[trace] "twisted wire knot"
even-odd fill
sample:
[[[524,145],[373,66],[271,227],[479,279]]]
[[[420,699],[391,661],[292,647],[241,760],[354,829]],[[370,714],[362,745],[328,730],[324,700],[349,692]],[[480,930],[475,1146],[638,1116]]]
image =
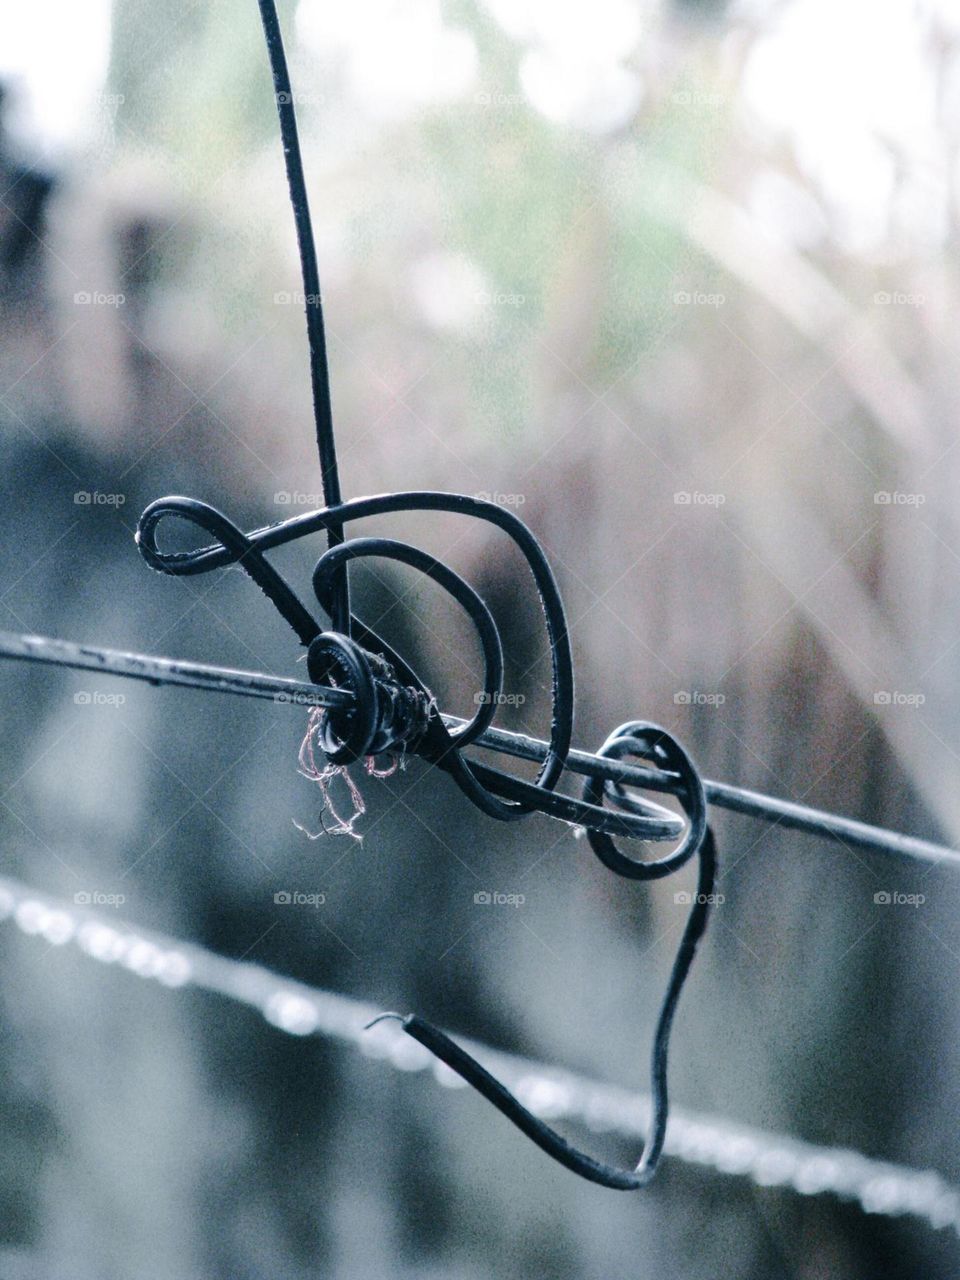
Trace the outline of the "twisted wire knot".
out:
[[[685,825],[669,810],[627,789],[614,773],[601,783],[592,775],[579,799],[556,792],[571,752],[574,703],[573,665],[565,612],[551,568],[536,538],[512,512],[475,497],[422,491],[342,501],[333,424],[319,276],[290,81],[275,0],[258,0],[272,73],[302,271],[316,431],[326,508],[247,533],[214,508],[190,498],[164,498],[145,509],[136,532],[141,552],[154,570],[184,576],[234,563],[243,568],[269,598],[308,649],[310,679],[350,690],[351,706],[313,712],[300,759],[319,781],[363,755],[374,773],[376,754],[398,747],[415,751],[451,776],[461,790],[483,813],[507,821],[538,811],[585,829],[595,854],[616,874],[632,879],[655,879],[679,869],[696,853],[699,857],[698,893],[691,906],[656,1027],[650,1066],[654,1113],[639,1164],[628,1172],[604,1164],[577,1150],[525,1108],[472,1057],[436,1028],[413,1016],[400,1019],[404,1029],[482,1093],[550,1156],[585,1178],[619,1190],[643,1187],[653,1177],[663,1148],[667,1116],[667,1051],[674,1010],[707,920],[716,863],[702,780],[686,751],[665,729],[637,720],[619,727],[600,750],[613,763],[629,755],[675,773],[678,797],[687,817]],[[409,544],[376,537],[344,541],[344,528],[353,520],[400,511],[448,511],[484,520],[507,532],[525,558],[540,599],[552,663],[552,713],[549,740],[537,777],[532,783],[464,755],[471,742],[483,746],[502,694],[503,658],[499,632],[483,599],[451,568]],[[348,562],[366,555],[402,562],[429,576],[460,604],[475,626],[484,657],[484,687],[473,719],[449,728],[425,685],[403,658],[351,613]],[[264,555],[268,549],[322,529],[328,544],[313,573],[314,592],[333,623],[326,632]],[[157,545],[157,527],[167,515],[186,518],[217,540],[193,552],[165,553]],[[614,836],[667,841],[683,835],[677,849],[657,861],[634,860],[616,848]],[[318,770],[312,757],[315,724],[329,764]],[[361,805],[340,826],[350,834]]]
[[[557,792],[572,743],[574,689],[572,660],[565,613],[553,573],[537,539],[516,515],[490,502],[460,494],[419,491],[355,499],[245,533],[221,512],[197,499],[170,496],[148,505],[140,519],[136,541],[149,566],[167,575],[188,576],[236,563],[257,583],[308,649],[308,669],[315,684],[336,683],[354,693],[354,705],[347,711],[330,711],[324,716],[322,742],[332,762],[340,765],[396,748],[415,753],[448,773],[467,798],[490,817],[510,822],[537,810],[594,834],[658,841],[677,839],[685,825],[669,808],[589,779],[580,798]],[[324,631],[279,572],[267,560],[264,551],[319,531],[340,528],[357,519],[401,511],[446,511],[481,519],[507,532],[527,561],[539,596],[551,654],[553,707],[548,749],[536,780],[528,781],[463,754],[490,727],[503,700],[504,658],[499,630],[483,598],[451,567],[415,546],[388,538],[360,537],[328,548],[316,562],[312,583],[318,602],[331,619],[333,629]],[[430,690],[404,658],[350,611],[346,594],[338,589],[350,562],[370,557],[407,564],[437,583],[465,612],[477,634],[483,657],[483,681],[473,718],[455,728],[447,727]],[[682,758],[681,776],[698,777],[688,758],[665,730],[649,725],[642,736],[630,735],[625,747],[608,742],[603,750],[614,759],[627,752],[674,768]],[[159,525],[167,518],[185,519],[214,537],[217,543],[186,552],[163,551],[157,543]],[[679,868],[703,837],[690,823],[682,857],[672,856]],[[607,864],[617,861],[604,843]]]
[[[348,637],[335,632],[323,632],[311,642],[306,659],[311,682],[321,686],[345,688],[354,696],[352,707],[323,709],[319,717],[318,738],[322,748],[331,764],[344,765],[384,753],[414,750],[426,731],[433,703],[423,690],[400,684],[390,663],[378,654],[370,653]]]
[[[446,772],[482,812],[505,821],[538,811],[585,830],[593,851],[609,870],[630,880],[655,880],[680,870],[695,854],[699,857],[698,882],[655,1029],[650,1070],[654,1114],[639,1163],[631,1171],[608,1166],[577,1150],[525,1107],[457,1043],[418,1016],[400,1018],[403,1029],[472,1085],[549,1155],[585,1178],[616,1189],[639,1189],[653,1177],[665,1140],[667,1113],[667,1051],[674,1013],[708,917],[716,873],[716,858],[702,779],[688,753],[667,730],[646,721],[628,721],[607,738],[597,754],[614,763],[630,757],[676,776],[675,792],[686,820],[628,787],[616,776],[588,776],[579,798],[556,791],[571,751],[574,697],[572,659],[565,612],[553,573],[539,542],[516,515],[492,503],[463,495],[425,491],[382,495],[342,502],[247,533],[210,505],[183,496],[160,499],[146,508],[137,527],[137,543],[148,565],[162,573],[183,577],[236,563],[256,582],[306,647],[311,682],[350,693],[351,703],[316,712],[316,738],[334,772],[364,757],[375,774],[375,756],[412,752]],[[527,781],[464,754],[471,744],[490,746],[482,740],[502,702],[504,661],[499,630],[483,598],[449,566],[412,545],[381,537],[342,541],[342,528],[353,520],[401,511],[449,511],[484,520],[507,532],[526,559],[540,599],[552,663],[552,714],[548,748],[535,781]],[[478,636],[483,657],[483,687],[472,719],[449,728],[430,691],[406,660],[350,611],[347,572],[350,561],[374,557],[406,564],[434,581],[464,609]],[[312,579],[315,596],[333,625],[325,631],[264,554],[269,549],[322,530],[332,543],[317,561]],[[166,552],[157,545],[158,526],[167,517],[183,518],[215,537],[216,543],[188,552]],[[614,843],[617,836],[650,841],[680,840],[666,856],[654,860],[632,858]],[[351,834],[362,807],[341,827]]]

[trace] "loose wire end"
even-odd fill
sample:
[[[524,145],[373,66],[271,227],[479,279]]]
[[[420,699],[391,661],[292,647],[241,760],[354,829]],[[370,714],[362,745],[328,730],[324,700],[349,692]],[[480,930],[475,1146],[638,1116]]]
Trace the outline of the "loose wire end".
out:
[[[376,1017],[364,1026],[364,1031],[369,1030],[377,1024],[386,1020],[395,1020],[404,1023],[407,1017],[396,1012],[389,1011],[381,1014]]]

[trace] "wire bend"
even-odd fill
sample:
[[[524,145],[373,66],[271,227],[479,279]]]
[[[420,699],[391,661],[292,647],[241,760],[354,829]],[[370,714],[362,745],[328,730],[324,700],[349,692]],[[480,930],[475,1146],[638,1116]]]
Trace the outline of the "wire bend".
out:
[[[403,511],[446,511],[480,518],[507,532],[525,558],[539,595],[552,661],[552,718],[548,749],[536,779],[531,782],[462,755],[462,749],[492,722],[498,708],[503,659],[499,634],[485,603],[456,572],[419,549],[390,539],[366,537],[327,550],[318,561],[312,577],[320,605],[344,629],[339,633],[387,663],[400,687],[417,692],[417,705],[431,704],[426,726],[415,745],[416,752],[448,773],[466,796],[488,816],[510,822],[536,810],[570,824],[614,836],[651,840],[674,840],[683,828],[676,815],[654,801],[631,798],[630,804],[606,809],[593,791],[579,799],[556,792],[571,747],[574,703],[574,680],[566,617],[556,580],[538,540],[518,517],[492,503],[465,495],[428,491],[414,491],[351,500],[245,534],[221,512],[193,498],[167,497],[150,504],[141,516],[136,537],[142,555],[153,569],[174,576],[188,575],[235,563],[252,577],[306,645],[313,643],[321,628],[289,586],[265,559],[263,550],[354,520]],[[338,604],[329,587],[335,575],[353,559],[374,556],[418,567],[463,606],[478,632],[487,670],[478,713],[461,734],[447,728],[427,686],[407,662],[355,615],[337,617]],[[168,518],[187,520],[216,538],[218,543],[187,552],[164,551],[158,544],[159,526]],[[357,666],[339,671],[345,685],[363,702],[346,715],[368,721],[353,732],[339,734],[341,741],[375,740],[384,727],[369,720],[376,703],[350,680],[360,678]],[[413,742],[406,724],[403,735],[408,746]],[[335,712],[336,719],[343,725],[343,713]]]
[[[716,869],[714,840],[707,826],[704,786],[688,754],[667,731],[641,720],[622,725],[602,746],[600,756],[618,761],[628,754],[677,776],[676,793],[688,820],[612,781],[589,777],[579,799],[556,791],[571,752],[574,709],[574,676],[566,616],[556,580],[540,543],[517,516],[496,504],[464,495],[424,490],[341,500],[318,271],[291,89],[275,0],[258,0],[271,66],[303,277],[315,422],[326,507],[247,533],[216,508],[193,498],[173,496],[149,504],[140,519],[135,539],[145,560],[155,571],[174,576],[194,575],[235,563],[251,577],[307,648],[309,675],[315,685],[338,692],[322,710],[315,707],[318,742],[336,767],[398,749],[414,752],[448,773],[464,794],[483,812],[498,820],[515,820],[536,810],[586,830],[593,851],[614,873],[634,880],[665,877],[699,854],[698,885],[657,1022],[651,1060],[654,1117],[639,1164],[631,1171],[620,1171],[578,1151],[535,1116],[451,1038],[415,1015],[402,1019],[403,1029],[469,1082],[549,1155],[584,1178],[618,1189],[637,1189],[652,1179],[662,1150],[667,1120],[667,1052],[675,1007],[708,918]],[[524,556],[540,600],[551,657],[551,729],[539,771],[532,782],[466,757],[464,750],[491,726],[501,701],[504,663],[500,634],[485,601],[454,569],[410,544],[376,536],[344,542],[344,527],[356,519],[407,511],[444,511],[486,521],[506,533]],[[429,690],[408,662],[351,612],[348,573],[352,560],[373,557],[402,563],[429,577],[460,605],[476,630],[483,654],[484,676],[473,719],[451,731]],[[322,530],[328,546],[315,565],[312,582],[317,601],[332,623],[326,631],[264,554],[270,549]],[[189,521],[215,541],[188,553],[163,551],[158,544],[158,528],[169,517]],[[667,857],[647,862],[627,857],[614,844],[614,836],[656,841],[682,839]]]
[[[667,1059],[673,1017],[714,900],[716,853],[702,779],[688,753],[668,731],[647,721],[627,721],[611,734],[596,754],[616,762],[630,756],[677,777],[676,795],[687,817],[679,845],[660,860],[637,860],[618,849],[615,835],[651,840],[675,839],[681,825],[672,813],[613,780],[589,775],[579,800],[553,790],[565,767],[572,735],[573,679],[565,613],[553,574],[539,543],[517,517],[488,503],[462,495],[424,492],[359,499],[246,534],[216,509],[192,499],[168,498],[151,504],[141,517],[137,538],[142,554],[155,570],[176,576],[208,571],[232,562],[247,571],[307,645],[311,681],[351,692],[352,705],[322,711],[320,742],[332,763],[341,764],[401,745],[444,769],[483,813],[508,821],[535,809],[585,828],[592,849],[609,870],[629,880],[655,880],[679,870],[695,855],[699,856],[698,882],[655,1029],[650,1065],[653,1117],[642,1155],[634,1170],[620,1170],[579,1151],[537,1117],[449,1036],[415,1014],[401,1019],[402,1029],[462,1077],[553,1159],[586,1179],[614,1189],[635,1190],[652,1179],[662,1151],[668,1114]],[[320,606],[340,629],[323,632],[263,554],[263,549],[351,520],[398,510],[452,510],[490,521],[506,531],[524,555],[538,590],[553,658],[551,746],[534,784],[463,756],[460,751],[492,723],[502,690],[503,656],[499,631],[484,601],[454,570],[414,546],[386,538],[361,538],[331,547],[317,561],[312,582]],[[477,631],[484,657],[484,686],[477,715],[457,732],[448,730],[427,687],[407,662],[353,614],[343,614],[332,583],[353,559],[387,558],[414,567],[442,587],[463,607]],[[158,526],[168,517],[186,519],[216,538],[218,543],[191,552],[167,553],[157,545]]]
[[[507,1088],[444,1032],[414,1014],[400,1019],[402,1029],[467,1082],[550,1157],[584,1179],[615,1190],[635,1190],[645,1187],[656,1173],[665,1141],[669,1107],[667,1070],[670,1033],[679,998],[700,941],[706,929],[710,907],[713,901],[716,870],[716,851],[712,832],[708,828],[699,847],[699,870],[696,895],[691,895],[691,907],[655,1028],[650,1065],[652,1116],[641,1157],[633,1170],[624,1170],[604,1163],[572,1146],[563,1136],[532,1113]]]

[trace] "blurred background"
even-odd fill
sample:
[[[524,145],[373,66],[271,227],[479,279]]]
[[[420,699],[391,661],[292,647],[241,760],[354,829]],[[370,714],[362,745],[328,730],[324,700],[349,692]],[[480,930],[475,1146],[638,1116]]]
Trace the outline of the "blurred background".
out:
[[[593,749],[624,719],[651,718],[680,735],[708,775],[950,842],[960,839],[958,279],[960,14],[947,0],[750,2],[302,0],[282,4],[321,265],[345,494],[432,487],[495,495],[526,519],[548,550],[570,613],[578,673],[577,745]],[[0,42],[0,627],[298,676],[295,639],[240,571],[174,581],[150,573],[132,543],[138,512],[156,496],[184,492],[215,504],[248,529],[319,504],[300,284],[267,61],[255,3],[37,0],[4,6]],[[197,992],[171,993],[6,930],[0,936],[0,1259],[4,1276],[89,1278],[434,1277],[956,1277],[957,1235],[666,1161],[652,1189],[626,1197],[587,1185],[551,1163],[467,1091],[445,1092],[339,1047],[284,1037],[246,1010]],[[0,666],[2,870],[50,893],[112,896],[117,916],[627,1087],[645,1088],[650,1033],[686,910],[673,899],[694,872],[648,887],[612,878],[570,831],[537,816],[507,827],[486,820],[418,762],[384,783],[364,779],[363,841],[319,837],[319,791],[296,772],[306,715],[300,710],[7,664]],[[721,814],[722,902],[683,1000],[672,1046],[672,1096],[679,1104],[959,1178],[960,883],[950,871],[908,866]],[[403,515],[358,526],[442,553],[492,603],[509,656],[502,724],[544,734],[550,662],[530,581],[500,535],[448,516]],[[454,607],[414,573],[367,562],[353,573],[358,609],[421,668],[447,710],[470,713],[479,657]],[[305,594],[320,539],[274,555]],[[610,1137],[571,1133],[598,1154],[627,1163],[637,1150]],[[476,904],[477,891],[524,897],[520,908]],[[324,895],[322,907],[274,902],[282,891]]]

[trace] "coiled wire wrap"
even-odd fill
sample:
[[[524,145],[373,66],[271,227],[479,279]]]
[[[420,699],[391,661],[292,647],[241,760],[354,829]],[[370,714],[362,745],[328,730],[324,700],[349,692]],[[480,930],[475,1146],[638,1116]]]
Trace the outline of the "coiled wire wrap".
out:
[[[232,563],[244,568],[308,648],[321,636],[321,627],[262,553],[295,538],[376,515],[412,510],[458,512],[483,519],[506,531],[524,555],[539,593],[552,660],[552,717],[548,752],[533,783],[461,755],[462,748],[491,724],[502,697],[503,658],[498,630],[484,602],[456,572],[417,548],[391,539],[363,538],[327,550],[318,561],[312,579],[321,607],[330,611],[335,633],[352,642],[349,659],[356,684],[337,682],[353,692],[357,704],[347,713],[332,713],[349,754],[360,741],[386,741],[385,726],[377,721],[379,702],[363,691],[375,680],[372,669],[359,674],[366,655],[378,655],[394,674],[400,687],[418,691],[418,715],[425,699],[432,707],[414,750],[449,774],[468,798],[489,817],[511,821],[537,810],[571,824],[615,836],[655,840],[675,839],[683,827],[674,813],[653,801],[633,799],[625,806],[612,791],[608,796],[619,808],[605,809],[592,789],[579,800],[556,792],[571,745],[574,697],[573,669],[565,613],[553,573],[538,541],[518,517],[492,503],[463,495],[424,491],[355,499],[246,534],[218,510],[194,498],[163,497],[146,508],[137,529],[138,546],[150,567],[176,577],[204,572]],[[484,656],[485,678],[477,713],[462,730],[448,730],[426,686],[404,659],[356,616],[339,617],[329,584],[350,559],[373,556],[402,562],[419,569],[450,594],[464,608],[476,628]],[[188,521],[217,538],[219,543],[188,552],[165,552],[158,547],[157,532],[162,520],[175,516]],[[396,726],[400,739],[392,746],[413,746],[406,726]]]
[[[666,1074],[669,1036],[679,996],[707,922],[716,868],[714,841],[707,827],[703,782],[687,753],[664,729],[639,721],[620,726],[599,753],[617,760],[628,754],[679,774],[678,798],[687,816],[686,828],[670,810],[630,792],[617,783],[588,778],[580,800],[555,791],[571,750],[574,707],[573,666],[565,612],[555,578],[539,542],[516,515],[494,504],[464,495],[425,491],[341,500],[317,262],[291,88],[275,0],[258,0],[270,61],[301,264],[316,432],[326,508],[247,533],[210,505],[187,497],[162,498],[145,509],[135,537],[149,566],[172,576],[192,575],[236,563],[254,580],[307,648],[311,681],[349,691],[353,704],[320,712],[320,741],[331,763],[344,766],[362,757],[397,750],[414,752],[448,773],[479,810],[498,820],[515,820],[536,810],[585,829],[595,854],[615,873],[631,879],[656,879],[681,868],[696,852],[700,864],[698,885],[655,1029],[651,1066],[654,1119],[639,1163],[633,1171],[620,1171],[579,1152],[525,1109],[509,1091],[445,1034],[416,1016],[400,1019],[405,1031],[454,1069],[554,1159],[585,1178],[621,1190],[645,1186],[656,1170],[665,1137],[668,1104]],[[485,602],[454,570],[412,545],[381,537],[344,541],[344,527],[354,520],[402,511],[446,511],[484,520],[506,532],[522,553],[533,576],[543,612],[552,663],[552,714],[548,748],[533,783],[466,757],[462,751],[491,725],[501,700],[504,665],[500,634]],[[484,660],[484,684],[474,718],[451,732],[425,684],[401,656],[350,611],[348,563],[366,557],[394,560],[422,572],[450,595],[466,613],[478,634]],[[326,632],[263,553],[272,548],[321,530],[328,542],[313,571],[314,594],[332,622]],[[193,552],[165,553],[157,545],[158,526],[168,517],[184,518],[217,540]],[[613,836],[650,840],[673,840],[683,832],[679,846],[665,858],[647,863],[629,858],[617,849]]]
[[[246,533],[220,512],[194,498],[169,497],[150,504],[141,516],[136,539],[147,564],[166,575],[189,576],[235,563],[249,574],[307,647],[310,679],[318,685],[331,685],[352,694],[352,706],[322,711],[320,741],[332,764],[349,764],[365,756],[399,750],[416,753],[448,773],[472,803],[493,818],[510,821],[536,810],[583,828],[596,855],[612,872],[632,880],[654,880],[671,874],[699,855],[698,883],[655,1029],[650,1067],[653,1119],[640,1161],[633,1170],[620,1170],[579,1151],[531,1112],[450,1037],[418,1016],[382,1015],[400,1020],[403,1030],[460,1075],[551,1157],[586,1179],[614,1189],[637,1190],[653,1178],[662,1150],[668,1114],[667,1063],[671,1027],[682,988],[707,924],[716,875],[716,854],[702,781],[688,753],[664,728],[638,720],[619,726],[597,753],[614,761],[629,756],[677,775],[685,825],[669,810],[608,779],[587,777],[580,799],[556,792],[571,745],[574,695],[572,664],[565,614],[557,584],[540,544],[517,516],[493,504],[464,495],[424,491],[360,498]],[[325,632],[264,554],[265,549],[361,518],[408,510],[457,512],[490,522],[506,532],[524,555],[539,594],[552,658],[552,716],[549,749],[534,783],[463,756],[462,751],[490,726],[501,700],[504,663],[499,630],[484,601],[456,571],[412,545],[386,538],[362,538],[334,545],[319,557],[313,575],[314,592],[333,629]],[[484,663],[483,688],[474,718],[453,731],[446,727],[430,691],[409,664],[356,616],[346,610],[332,586],[351,560],[375,557],[417,568],[462,606],[478,634]],[[163,551],[158,544],[159,525],[168,517],[187,520],[218,541],[190,552]],[[683,832],[679,845],[663,859],[642,862],[625,854],[615,845],[614,836],[656,841],[674,839]]]

